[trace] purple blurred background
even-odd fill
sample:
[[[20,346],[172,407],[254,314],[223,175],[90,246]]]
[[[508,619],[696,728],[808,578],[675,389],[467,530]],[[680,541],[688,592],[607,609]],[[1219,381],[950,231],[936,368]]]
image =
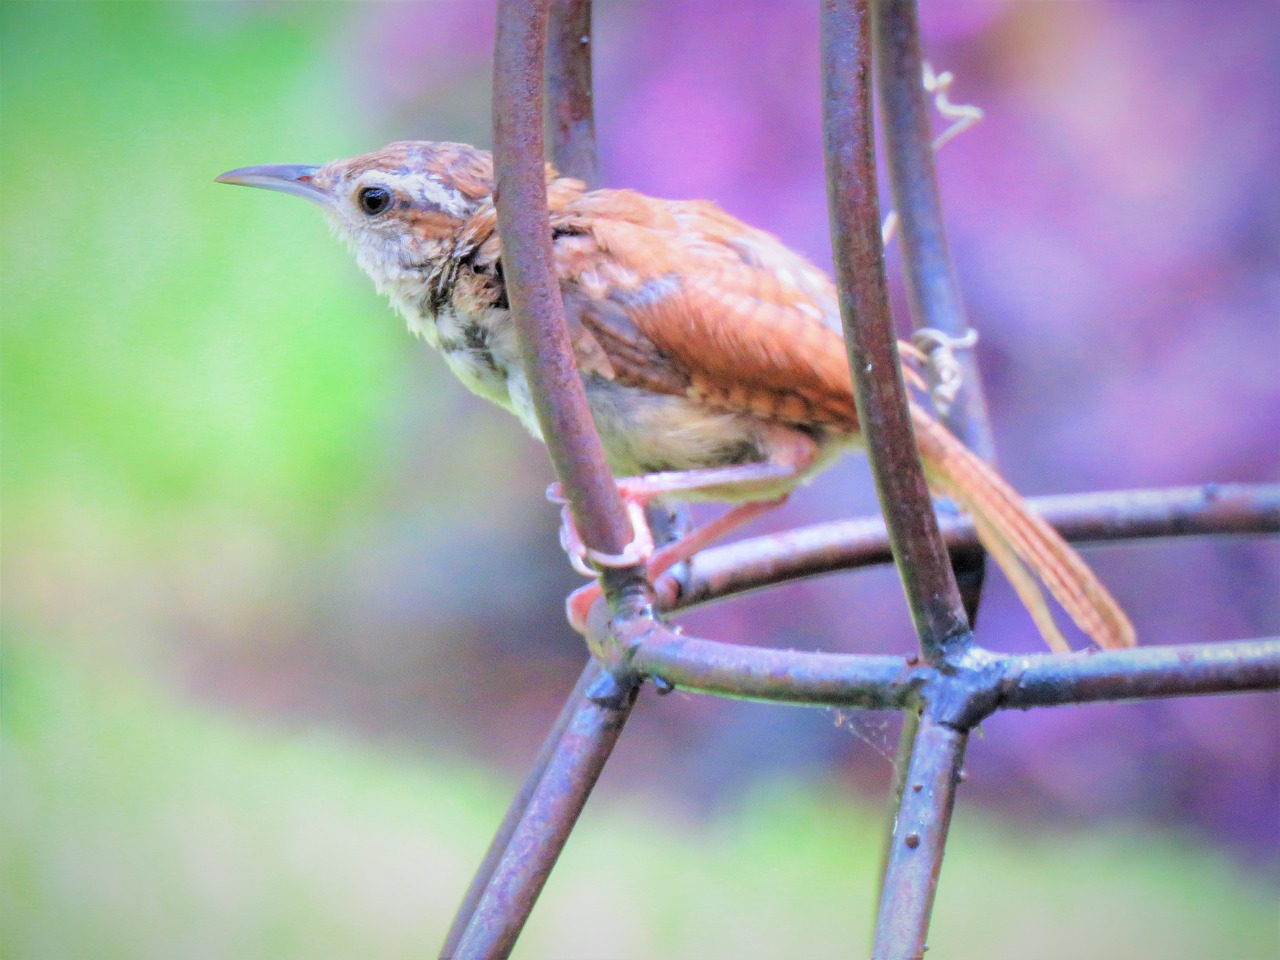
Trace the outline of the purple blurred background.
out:
[[[953,99],[982,106],[987,118],[942,151],[939,169],[954,255],[979,348],[1003,471],[1027,495],[1280,478],[1280,153],[1280,5],[1263,0],[1219,7],[1189,0],[1154,3],[955,3],[926,5],[923,22],[931,64],[957,73]],[[542,451],[459,387],[443,411],[404,402],[402,450],[386,502],[401,505],[316,562],[312,621],[264,651],[207,645],[191,667],[203,692],[265,710],[332,718],[396,740],[444,741],[522,771],[582,662],[582,648],[559,619],[559,598],[577,584],[555,546],[554,515],[540,500],[549,472]],[[702,0],[695,3],[600,3],[596,16],[597,113],[604,183],[673,198],[708,198],[829,266],[819,115],[816,14],[810,2]],[[1278,699],[1262,695],[997,715],[971,747],[964,801],[1039,824],[1076,825],[1114,820],[1169,826],[1230,847],[1246,863],[1270,873],[1280,868]],[[715,701],[677,693],[660,701],[645,695],[603,788],[664,794],[696,816],[734,802],[746,785],[772,779],[839,778],[870,794],[886,788],[898,720]],[[487,98],[493,22],[489,4],[352,5],[338,57],[377,141],[416,137],[489,143]],[[1089,553],[1150,644],[1232,639],[1280,633],[1280,546],[1275,539],[1157,544]],[[907,651],[913,642],[897,578],[885,569],[793,586],[685,617],[690,631],[741,642],[847,651]],[[875,510],[866,464],[851,457],[758,527],[777,528]],[[425,484],[457,489],[494,470],[514,477],[495,494],[495,516],[460,517],[443,533],[412,508]],[[1033,628],[1002,577],[990,578],[978,639],[999,649],[1037,649]],[[461,422],[501,450],[488,454],[454,440]],[[442,363],[425,357],[422,377],[445,377]],[[895,250],[890,253],[897,305],[902,305]],[[424,623],[441,643],[420,642]]]

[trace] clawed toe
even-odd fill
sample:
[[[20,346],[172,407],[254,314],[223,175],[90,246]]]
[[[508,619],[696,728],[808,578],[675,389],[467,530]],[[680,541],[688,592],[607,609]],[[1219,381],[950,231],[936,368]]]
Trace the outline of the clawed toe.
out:
[[[602,599],[603,594],[599,583],[591,583],[579,588],[571,593],[565,600],[565,609],[566,617],[572,629],[585,637],[588,633],[588,622],[591,611],[597,601]]]
[[[572,567],[582,575],[594,578],[599,575],[597,570],[588,565],[588,560],[602,567],[621,568],[633,566],[647,561],[654,551],[654,540],[644,515],[644,507],[639,503],[627,499],[626,506],[633,532],[632,539],[619,554],[610,554],[595,550],[586,546],[577,530],[570,507],[566,504],[561,510],[560,544],[568,556]]]
[[[620,554],[607,554],[585,547],[585,555],[599,565],[608,567],[621,568],[632,566],[646,561],[654,552],[654,540],[645,517],[643,504],[628,500],[626,506],[633,533],[632,538]]]

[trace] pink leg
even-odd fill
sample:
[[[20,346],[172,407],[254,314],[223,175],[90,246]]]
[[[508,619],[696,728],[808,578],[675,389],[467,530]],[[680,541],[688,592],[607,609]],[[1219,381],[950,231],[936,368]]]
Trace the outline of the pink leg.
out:
[[[657,578],[677,564],[692,557],[696,553],[754,519],[782,505],[788,498],[788,494],[771,500],[753,501],[737,505],[718,517],[692,530],[682,538],[661,548],[648,561],[647,569],[650,580]]]
[[[600,566],[624,567],[646,559],[650,580],[748,521],[783,502],[806,469],[814,463],[819,451],[818,444],[806,434],[780,426],[769,434],[770,459],[762,462],[628,477],[617,480],[618,490],[631,516],[636,536],[619,557],[600,555],[585,546],[574,528],[570,511],[564,510],[561,541],[576,569],[596,575],[585,562],[588,558]],[[719,517],[653,554],[653,537],[643,517],[643,507],[653,499],[669,496],[678,499],[693,492],[709,499],[747,500]],[[599,584],[591,584],[573,593],[567,600],[567,614],[574,628],[584,633],[587,613],[601,592]],[[558,484],[548,489],[548,499],[563,503]]]
[[[680,562],[687,560],[707,546],[757,517],[783,504],[787,498],[787,494],[772,500],[754,501],[737,505],[718,517],[694,529],[683,537],[652,554],[647,563],[647,577],[652,581]],[[566,600],[566,614],[570,624],[577,632],[585,634],[588,615],[593,605],[602,595],[600,583],[594,582],[573,591]]]
[[[574,525],[570,510],[562,511],[561,542],[575,568],[586,575],[595,575],[584,562],[591,558],[598,566],[625,567],[647,559],[653,550],[653,538],[643,517],[643,508],[654,499],[674,495],[674,499],[686,499],[679,494],[699,493],[704,499],[772,501],[787,494],[803,473],[814,461],[819,451],[817,443],[806,435],[787,428],[777,428],[770,437],[770,458],[762,462],[690,470],[655,473],[618,479],[617,488],[631,518],[634,534],[632,541],[620,555],[604,555],[585,547]],[[558,482],[547,489],[547,496],[553,503],[565,504]],[[757,514],[749,511],[741,522]]]

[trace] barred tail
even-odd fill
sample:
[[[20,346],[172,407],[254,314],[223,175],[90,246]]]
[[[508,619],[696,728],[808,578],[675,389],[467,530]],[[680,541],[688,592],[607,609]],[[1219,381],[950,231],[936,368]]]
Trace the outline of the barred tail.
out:
[[[996,473],[920,407],[912,406],[913,420],[928,480],[938,491],[950,497],[972,515],[980,541],[1005,572],[1050,647],[1063,652],[1070,649],[1054,621],[1036,578],[1043,583],[1075,623],[1103,649],[1130,647],[1137,643],[1134,628],[1119,605],[1071,546],[1040,517],[1030,512],[1019,495]]]

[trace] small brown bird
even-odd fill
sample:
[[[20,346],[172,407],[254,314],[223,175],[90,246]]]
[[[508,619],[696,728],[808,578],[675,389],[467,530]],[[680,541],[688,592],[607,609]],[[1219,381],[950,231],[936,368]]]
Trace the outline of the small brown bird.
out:
[[[612,470],[632,503],[658,497],[756,503],[780,499],[861,439],[833,282],[773,236],[740,222],[709,202],[668,202],[625,190],[593,190],[548,168],[547,186],[555,262],[583,385]],[[540,439],[507,300],[493,197],[491,154],[463,144],[408,141],[324,166],[275,165],[240,168],[216,179],[296,194],[320,205],[363,269],[406,319],[411,330],[440,351],[451,370],[474,392],[511,411]],[[1030,569],[1084,632],[1103,648],[1131,646],[1136,636],[1125,614],[1083,561],[1006,483],[922,408],[912,405],[915,427],[929,483],[971,513],[981,540],[1007,573],[1051,647],[1067,649]],[[644,550],[622,557],[593,559],[619,563],[637,562]]]

